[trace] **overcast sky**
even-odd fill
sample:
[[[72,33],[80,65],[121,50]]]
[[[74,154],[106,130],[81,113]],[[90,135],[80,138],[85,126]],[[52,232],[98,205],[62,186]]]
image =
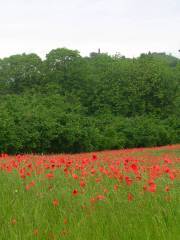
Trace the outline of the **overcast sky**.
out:
[[[107,52],[111,54],[118,52],[129,57],[137,56],[141,53],[150,51],[165,52],[178,56],[178,49],[180,49],[180,0],[0,0],[0,58],[15,54],[24,52],[28,53],[32,52],[36,53],[42,57],[51,50],[60,47],[65,47],[79,50],[82,55],[87,55],[91,52],[101,48],[101,52]]]

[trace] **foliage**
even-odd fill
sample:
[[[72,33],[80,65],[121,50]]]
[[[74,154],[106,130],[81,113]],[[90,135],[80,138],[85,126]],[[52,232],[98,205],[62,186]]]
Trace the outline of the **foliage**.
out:
[[[129,59],[117,54],[113,56],[103,53],[93,53],[88,57],[82,57],[78,51],[61,48],[48,53],[45,60],[41,60],[36,54],[29,54],[15,55],[0,60],[0,151],[12,153],[27,152],[44,152],[48,153],[59,152],[76,152],[109,149],[161,145],[180,142],[180,127],[179,123],[180,113],[180,60],[164,53],[154,53],[142,54],[139,58]]]

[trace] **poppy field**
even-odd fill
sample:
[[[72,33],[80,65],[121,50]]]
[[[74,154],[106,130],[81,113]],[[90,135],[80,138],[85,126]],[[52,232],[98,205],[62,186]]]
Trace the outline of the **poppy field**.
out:
[[[51,155],[18,155],[10,156],[6,154],[0,154],[0,240],[32,240],[30,239],[49,240],[69,239],[76,240],[137,240],[180,240],[180,145],[171,145],[162,147],[129,149],[97,152],[92,153]]]

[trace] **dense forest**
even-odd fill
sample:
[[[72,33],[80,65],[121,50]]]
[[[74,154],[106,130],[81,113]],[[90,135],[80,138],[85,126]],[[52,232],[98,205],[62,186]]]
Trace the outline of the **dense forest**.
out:
[[[59,48],[48,53],[44,61],[35,54],[14,55],[0,60],[0,152],[14,153],[48,153],[71,152],[80,152],[137,147],[166,145],[180,142],[180,59],[164,53],[153,53],[143,54],[137,58],[130,59],[118,54],[111,56],[105,53],[91,53],[89,57],[83,57],[76,51],[64,48]]]

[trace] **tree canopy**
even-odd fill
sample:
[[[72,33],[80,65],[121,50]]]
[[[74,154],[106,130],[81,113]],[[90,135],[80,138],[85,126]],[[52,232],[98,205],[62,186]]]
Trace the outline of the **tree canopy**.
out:
[[[180,59],[164,53],[153,53],[143,54],[139,57],[131,59],[118,54],[111,56],[105,53],[91,53],[89,57],[82,57],[78,51],[64,48],[59,48],[49,52],[44,60],[35,54],[14,55],[0,60],[0,151],[12,153],[30,152],[47,153],[93,151],[97,150],[159,145],[176,143],[180,142]]]

